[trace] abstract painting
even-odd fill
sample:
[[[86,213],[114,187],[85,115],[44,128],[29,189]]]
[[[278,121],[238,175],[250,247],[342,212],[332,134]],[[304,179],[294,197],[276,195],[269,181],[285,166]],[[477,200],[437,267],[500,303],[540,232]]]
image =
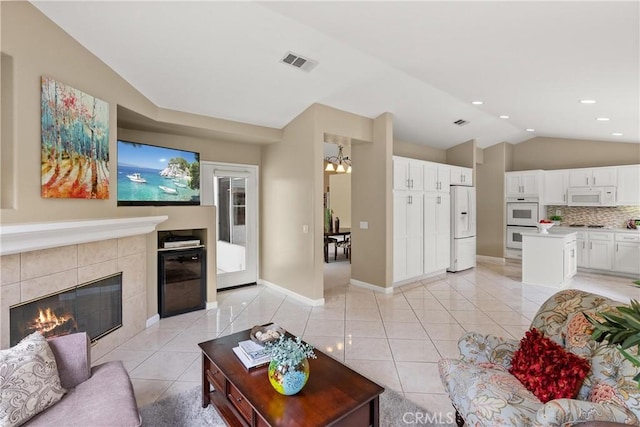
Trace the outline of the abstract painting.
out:
[[[72,198],[109,199],[109,107],[108,103],[43,75],[41,93],[41,196],[47,198]]]

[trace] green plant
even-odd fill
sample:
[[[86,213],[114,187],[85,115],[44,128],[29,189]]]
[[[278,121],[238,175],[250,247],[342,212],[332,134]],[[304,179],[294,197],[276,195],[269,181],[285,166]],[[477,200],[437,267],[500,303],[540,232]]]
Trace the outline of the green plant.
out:
[[[632,300],[629,307],[624,306],[616,307],[619,314],[607,313],[597,313],[597,315],[604,319],[603,322],[586,315],[587,319],[593,324],[594,330],[591,337],[598,342],[606,341],[611,344],[618,345],[619,350],[625,358],[631,362],[635,367],[640,367],[640,356],[630,354],[627,350],[635,347],[640,351],[640,303],[636,300]],[[634,377],[640,389],[640,371]]]
[[[550,220],[555,221],[562,221],[562,217],[558,215],[554,215],[550,217]]]
[[[265,346],[270,356],[272,361],[275,361],[279,364],[291,366],[296,366],[306,358],[316,358],[312,345],[302,342],[299,336],[293,339],[283,335],[278,340],[266,344]]]

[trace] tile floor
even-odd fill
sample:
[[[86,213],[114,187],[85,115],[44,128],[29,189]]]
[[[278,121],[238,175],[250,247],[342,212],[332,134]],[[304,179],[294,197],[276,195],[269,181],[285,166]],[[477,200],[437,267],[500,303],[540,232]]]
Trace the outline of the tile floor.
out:
[[[540,305],[555,289],[521,284],[521,264],[509,262],[503,265],[482,262],[474,269],[402,286],[391,295],[370,291],[349,284],[350,266],[346,261],[325,263],[325,306],[311,307],[261,285],[218,293],[218,309],[198,311],[161,320],[94,363],[121,359],[130,373],[139,406],[143,406],[160,398],[200,384],[201,359],[197,343],[273,321],[378,383],[401,393],[418,404],[432,411],[450,412],[451,407],[441,385],[437,371],[437,361],[443,357],[457,357],[457,340],[466,331],[472,330],[520,339]],[[632,279],[609,276],[579,273],[569,286],[598,293],[623,301],[640,297],[640,290],[630,284]]]

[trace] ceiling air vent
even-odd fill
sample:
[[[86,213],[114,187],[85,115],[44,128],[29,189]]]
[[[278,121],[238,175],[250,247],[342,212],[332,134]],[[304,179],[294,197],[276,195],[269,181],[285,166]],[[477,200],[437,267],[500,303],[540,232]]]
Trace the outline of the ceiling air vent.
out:
[[[287,64],[291,66],[308,72],[312,70],[318,63],[317,61],[301,56],[292,52],[287,52],[281,60],[280,62]]]
[[[469,124],[469,122],[465,120],[461,119],[460,119],[453,122],[455,125],[462,126]]]

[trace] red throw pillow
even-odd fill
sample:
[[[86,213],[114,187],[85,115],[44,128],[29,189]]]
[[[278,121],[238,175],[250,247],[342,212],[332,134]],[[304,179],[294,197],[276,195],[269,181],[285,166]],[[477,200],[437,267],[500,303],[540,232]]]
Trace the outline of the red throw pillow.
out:
[[[520,347],[514,354],[509,372],[514,376],[543,403],[560,398],[575,398],[584,379],[590,371],[590,364],[588,360],[567,351],[559,345],[548,338],[544,337],[536,328],[526,332],[525,337],[521,340]]]

